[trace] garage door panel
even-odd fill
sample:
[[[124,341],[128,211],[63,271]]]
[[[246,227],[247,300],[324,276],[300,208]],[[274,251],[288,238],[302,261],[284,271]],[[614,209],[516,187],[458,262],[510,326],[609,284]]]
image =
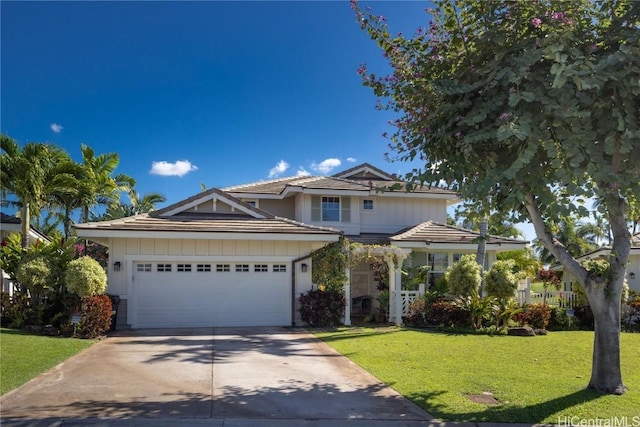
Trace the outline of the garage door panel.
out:
[[[290,276],[285,272],[274,272],[270,265],[269,271],[254,271],[252,265],[250,271],[233,271],[233,263],[229,271],[215,271],[215,266],[209,271],[176,271],[175,262],[171,271],[157,271],[155,263],[151,271],[141,271],[134,267],[134,291],[136,295],[136,305],[137,323],[133,326],[142,328],[151,327],[242,326],[279,326],[288,325],[290,321]]]

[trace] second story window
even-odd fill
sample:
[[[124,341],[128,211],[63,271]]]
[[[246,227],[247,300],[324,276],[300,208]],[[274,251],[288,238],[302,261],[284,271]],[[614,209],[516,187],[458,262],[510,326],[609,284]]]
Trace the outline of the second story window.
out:
[[[311,196],[311,220],[315,222],[338,222],[349,223],[351,220],[350,210],[351,198],[347,196]]]
[[[372,212],[374,209],[374,201],[370,199],[364,199],[363,201],[363,205],[362,207],[364,211]]]
[[[340,197],[335,197],[323,196],[322,199],[322,221],[340,221]]]

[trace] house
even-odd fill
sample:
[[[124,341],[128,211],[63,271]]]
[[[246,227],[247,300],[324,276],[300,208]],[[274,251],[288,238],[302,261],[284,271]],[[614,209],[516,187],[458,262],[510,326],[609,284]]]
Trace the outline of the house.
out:
[[[4,242],[6,237],[11,234],[17,233],[21,233],[21,220],[17,217],[4,214],[0,212],[0,240]],[[0,269],[0,273],[2,278],[2,292],[5,292],[10,295],[13,295],[14,287],[9,275],[4,271]],[[39,241],[49,242],[49,238],[40,232],[31,225],[29,233],[29,244],[33,244]]]
[[[631,236],[631,247],[629,255],[628,264],[626,271],[626,279],[630,290],[640,292],[640,233],[637,233]],[[601,258],[608,259],[611,249],[610,247],[602,247],[596,250],[577,258],[578,261]],[[576,281],[575,277],[570,272],[566,271],[563,275],[562,279],[564,290],[571,291],[573,285]],[[553,270],[560,271],[565,271],[562,265],[556,265]]]
[[[391,245],[414,265],[429,264],[431,281],[443,275],[446,268],[463,254],[476,252],[478,233],[446,225],[447,207],[460,199],[452,191],[426,186],[407,193],[396,177],[366,163],[331,176],[290,177],[206,191],[152,213],[117,220],[75,225],[78,235],[109,247],[108,293],[121,297],[118,323],[136,328],[160,327],[289,325],[301,323],[296,307],[297,297],[311,289],[311,255],[313,251],[344,236],[353,241],[387,247]],[[376,295],[379,278],[366,262],[351,269],[345,292],[348,302],[357,297]],[[526,241],[491,236],[487,242],[487,257],[489,264],[495,260],[497,251],[523,249]],[[401,270],[392,264],[388,280],[393,295],[400,295]],[[394,322],[401,323],[400,299],[395,298],[391,313]],[[345,314],[345,323],[350,324],[350,303]]]

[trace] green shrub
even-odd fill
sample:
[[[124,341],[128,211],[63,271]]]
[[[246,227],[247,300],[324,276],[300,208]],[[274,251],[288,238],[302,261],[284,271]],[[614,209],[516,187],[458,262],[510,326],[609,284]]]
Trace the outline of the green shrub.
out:
[[[548,326],[548,330],[565,331],[574,330],[578,329],[579,325],[579,321],[572,317],[568,315],[568,308],[564,307],[551,307],[550,312],[550,320]]]
[[[112,307],[111,298],[107,295],[97,295],[93,296],[84,296],[81,300],[81,319],[75,333],[80,337],[85,338],[95,338],[100,336],[109,330],[111,323]]]
[[[74,260],[69,263],[65,277],[67,289],[71,292],[81,297],[90,296],[94,296],[103,293],[106,289],[107,281],[107,277],[105,272],[101,265],[95,260],[87,256],[85,256]]]
[[[482,298],[476,295],[473,295],[462,298],[458,298],[454,303],[463,310],[468,313],[471,322],[471,326],[475,329],[479,329],[483,327],[487,321],[491,319],[492,315],[498,308],[496,299],[491,297]]]
[[[589,305],[583,305],[574,307],[574,315],[579,323],[579,328],[583,330],[594,330],[594,319],[592,311]]]
[[[34,300],[39,300],[51,283],[52,277],[51,265],[48,259],[43,256],[34,256],[36,257],[24,259],[18,266],[16,272],[16,278],[19,283],[28,289],[31,295]]]
[[[342,292],[331,290],[312,290],[299,297],[300,308],[299,310],[303,321],[310,326],[315,327],[337,326],[342,324],[342,318],[346,304],[344,296]]]
[[[481,277],[480,268],[475,259],[475,255],[469,254],[462,256],[459,261],[448,268],[445,274],[446,282],[448,284],[450,292],[454,295],[457,296],[465,297],[473,295],[477,295],[478,289],[481,283]]]
[[[517,289],[518,284],[516,276],[512,272],[515,263],[511,260],[503,260],[501,261],[496,261],[489,270],[485,274],[485,288],[488,295],[495,297],[501,300],[507,300],[513,297]]]

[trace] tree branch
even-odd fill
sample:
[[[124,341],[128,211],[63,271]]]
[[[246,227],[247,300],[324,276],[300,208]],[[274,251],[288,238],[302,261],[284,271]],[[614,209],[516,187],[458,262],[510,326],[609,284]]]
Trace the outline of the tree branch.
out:
[[[586,283],[587,273],[586,269],[568,252],[564,245],[557,240],[553,236],[546,226],[539,207],[532,192],[525,195],[525,204],[526,208],[539,240],[542,244],[563,266],[577,278],[580,283]]]

